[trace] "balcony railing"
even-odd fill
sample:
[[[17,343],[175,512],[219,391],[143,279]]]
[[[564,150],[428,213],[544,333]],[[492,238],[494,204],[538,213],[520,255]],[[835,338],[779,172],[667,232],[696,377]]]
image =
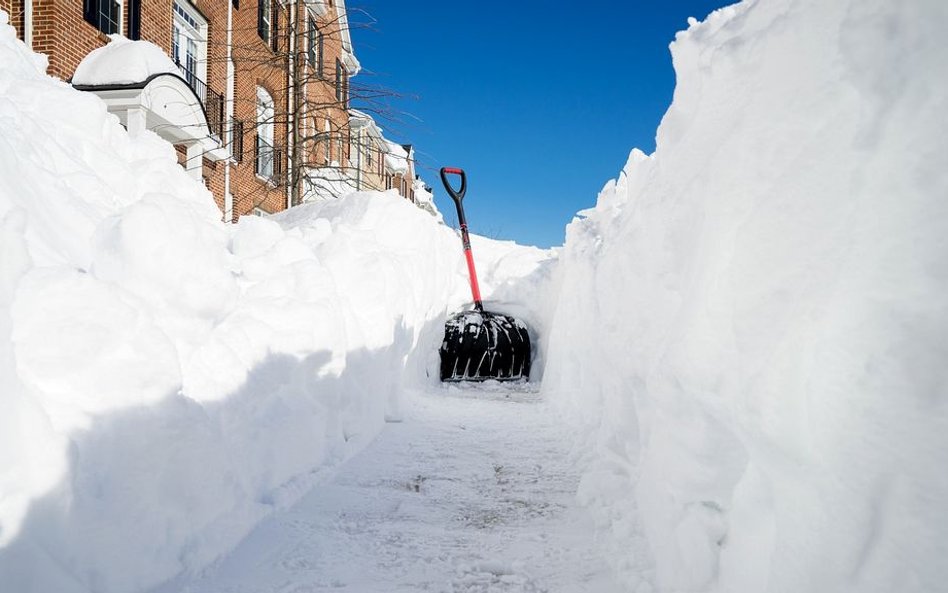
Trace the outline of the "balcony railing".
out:
[[[176,60],[176,64],[181,72],[183,77],[194,91],[203,105],[207,118],[207,122],[212,135],[216,136],[219,140],[224,138],[225,112],[225,103],[222,95],[210,89],[205,82],[200,79],[193,70],[189,69],[186,65]]]
[[[274,183],[279,183],[279,180],[282,175],[282,151],[278,148],[272,145],[258,135],[256,139],[255,148],[255,171],[257,175],[266,179]]]
[[[243,142],[244,122],[231,117],[230,122],[231,139],[230,148],[231,154],[236,162],[240,163],[243,159]]]

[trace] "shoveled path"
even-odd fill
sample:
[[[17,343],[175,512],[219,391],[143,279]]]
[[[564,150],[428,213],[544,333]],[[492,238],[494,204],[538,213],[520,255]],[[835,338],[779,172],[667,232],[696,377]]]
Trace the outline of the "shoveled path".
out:
[[[569,444],[558,422],[535,393],[496,386],[487,390],[451,387],[414,397],[403,423],[389,424],[380,436],[327,482],[318,486],[294,507],[265,521],[234,552],[190,582],[177,584],[181,593],[298,593],[322,591],[385,593],[409,591],[458,592],[573,592],[618,593],[595,540],[590,520],[574,501],[579,478],[568,459]]]

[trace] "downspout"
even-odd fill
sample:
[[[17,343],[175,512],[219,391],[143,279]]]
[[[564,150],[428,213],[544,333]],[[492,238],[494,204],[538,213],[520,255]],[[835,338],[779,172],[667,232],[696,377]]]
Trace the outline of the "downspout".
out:
[[[299,138],[298,119],[300,106],[299,101],[301,90],[299,66],[298,43],[299,32],[297,28],[299,23],[299,6],[296,0],[290,2],[288,53],[289,57],[288,72],[288,114],[289,138],[287,144],[287,177],[290,182],[289,191],[287,197],[287,209],[299,204],[299,191],[301,170],[298,170],[297,153],[299,146]]]
[[[24,42],[28,48],[33,49],[33,30],[32,32],[33,24],[33,0],[24,0],[23,26],[24,28]]]
[[[364,128],[360,127],[357,135],[356,154],[356,191],[362,191],[363,151],[363,140]],[[350,120],[350,129],[351,127],[351,118]]]
[[[226,137],[229,141],[231,152],[235,143],[233,135],[234,96],[235,76],[232,54],[233,8],[233,2],[228,2],[226,53],[226,66],[227,70],[225,96],[225,123],[227,131]],[[229,223],[233,222],[234,199],[231,190],[231,169],[234,164],[233,154],[231,158],[226,161],[224,172],[224,221]]]

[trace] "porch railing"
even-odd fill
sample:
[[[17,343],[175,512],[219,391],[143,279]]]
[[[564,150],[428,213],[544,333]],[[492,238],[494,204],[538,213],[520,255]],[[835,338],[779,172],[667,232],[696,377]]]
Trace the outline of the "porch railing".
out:
[[[190,69],[184,64],[176,60],[176,64],[181,72],[183,77],[194,91],[203,105],[207,118],[208,125],[211,132],[219,140],[224,139],[225,113],[225,103],[222,95],[214,91]]]
[[[235,161],[239,163],[243,161],[243,144],[244,122],[231,117],[230,124],[231,138],[230,151]]]

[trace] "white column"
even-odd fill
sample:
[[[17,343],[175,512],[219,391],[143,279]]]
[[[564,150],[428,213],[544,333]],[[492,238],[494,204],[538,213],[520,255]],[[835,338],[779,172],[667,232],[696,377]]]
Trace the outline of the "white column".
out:
[[[145,110],[140,107],[135,107],[127,109],[126,113],[126,124],[127,130],[132,137],[137,137],[147,129],[146,115]]]
[[[24,35],[24,42],[31,50],[33,47],[33,0],[25,0],[24,5],[23,19]]]
[[[232,127],[232,120],[234,116],[234,101],[235,71],[232,57],[233,37],[233,3],[228,1],[226,55],[227,65],[225,97],[225,117],[226,141],[232,148],[235,142]],[[234,198],[231,188],[231,167],[235,165],[233,158],[228,158],[225,163],[224,178],[224,221],[230,223],[233,219]]]
[[[203,175],[203,150],[200,144],[195,143],[187,146],[186,149],[186,155],[185,170],[195,179],[201,182]]]

